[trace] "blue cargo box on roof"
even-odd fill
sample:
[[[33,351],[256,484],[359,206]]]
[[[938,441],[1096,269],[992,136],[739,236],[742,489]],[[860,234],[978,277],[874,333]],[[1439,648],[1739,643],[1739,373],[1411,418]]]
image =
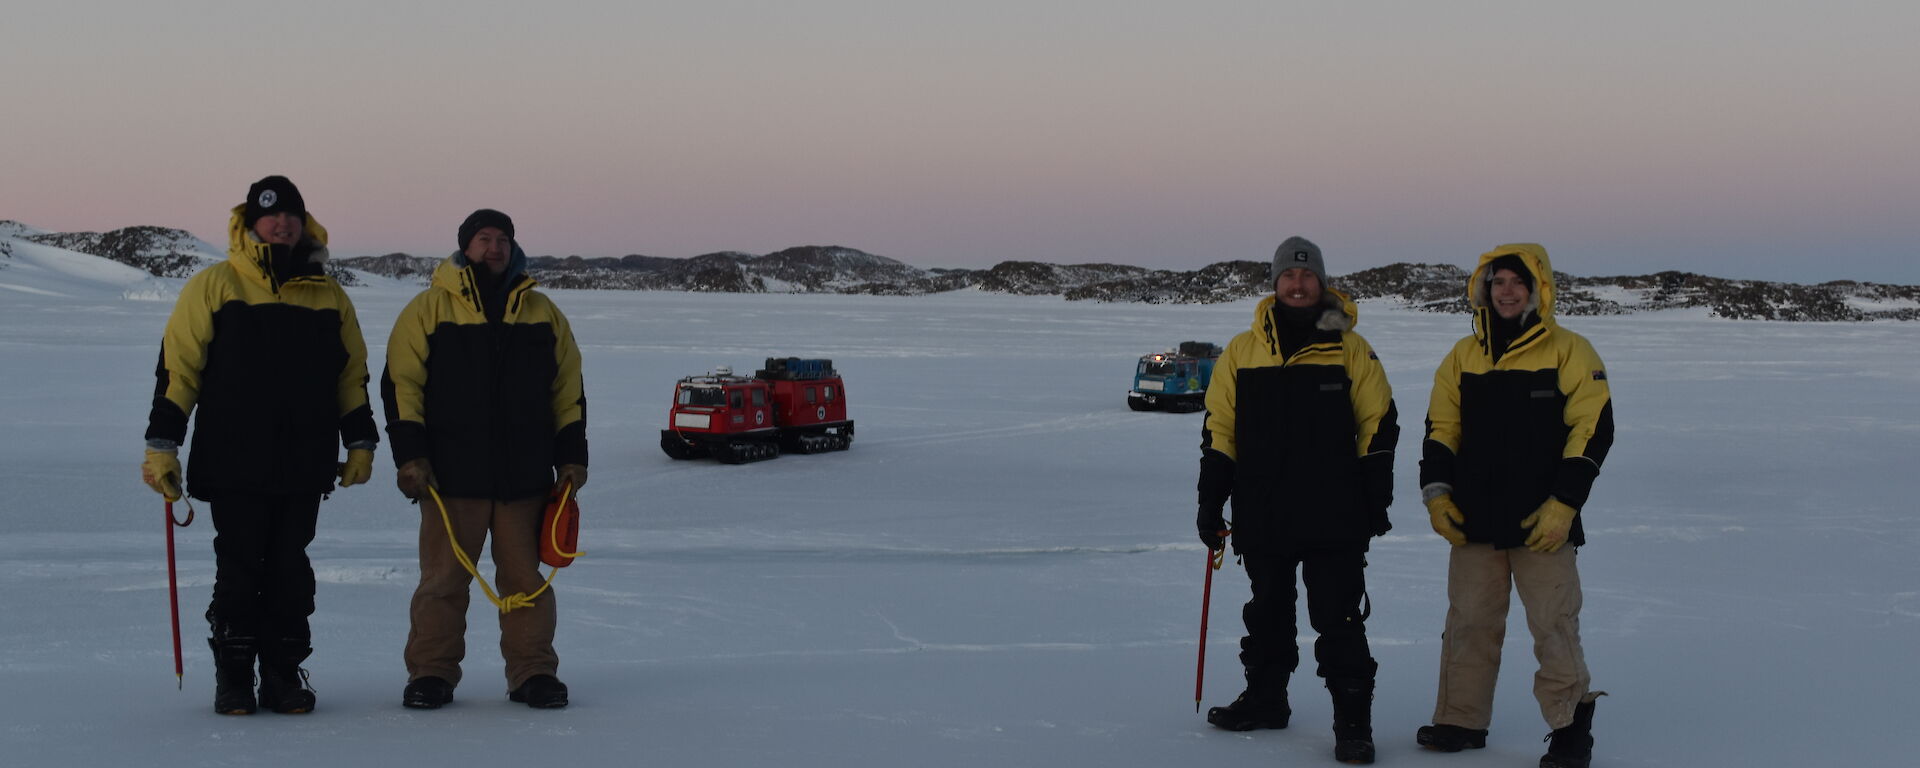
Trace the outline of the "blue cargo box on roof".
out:
[[[766,379],[786,379],[790,380],[823,378],[836,376],[831,359],[807,359],[791,357],[787,358],[767,358],[764,369],[758,372],[758,377]]]

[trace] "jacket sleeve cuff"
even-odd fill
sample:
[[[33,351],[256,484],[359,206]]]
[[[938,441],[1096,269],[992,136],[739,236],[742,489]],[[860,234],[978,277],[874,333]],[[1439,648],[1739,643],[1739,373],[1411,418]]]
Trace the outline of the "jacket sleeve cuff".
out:
[[[184,442],[187,430],[187,416],[177,404],[163,396],[155,396],[149,417],[149,425],[144,436],[147,441],[163,440],[173,442],[176,446]]]
[[[429,442],[425,426],[419,422],[409,421],[399,421],[388,424],[387,431],[392,447],[392,456],[396,469],[415,459],[427,457],[429,450]]]
[[[378,430],[374,422],[370,406],[362,405],[341,417],[339,426],[343,445],[352,448],[359,444],[378,444]]]
[[[1217,450],[1203,449],[1200,462],[1201,468],[1198,484],[1198,502],[1201,508],[1212,511],[1222,510],[1231,495],[1235,477],[1236,465],[1233,460]]]
[[[1562,459],[1556,470],[1552,486],[1551,495],[1575,510],[1580,510],[1585,504],[1590,493],[1592,484],[1599,472],[1599,468],[1592,460],[1585,457],[1568,457]]]
[[[554,442],[553,465],[558,466],[570,464],[584,466],[588,466],[588,446],[584,420],[571,422],[556,432]]]
[[[1455,453],[1442,443],[1430,439],[1423,441],[1423,454],[1420,464],[1419,483],[1423,488],[1436,483],[1452,485],[1455,477]]]

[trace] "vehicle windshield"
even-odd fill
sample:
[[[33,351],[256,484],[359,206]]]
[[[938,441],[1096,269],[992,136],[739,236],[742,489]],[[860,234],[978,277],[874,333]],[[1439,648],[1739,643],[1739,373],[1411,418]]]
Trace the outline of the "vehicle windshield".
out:
[[[1139,373],[1145,375],[1158,375],[1162,376],[1171,375],[1175,372],[1175,367],[1173,363],[1169,362],[1144,361],[1140,364]]]
[[[723,406],[725,402],[725,394],[723,389],[716,387],[691,387],[683,386],[679,391],[678,402],[683,405],[714,406]]]

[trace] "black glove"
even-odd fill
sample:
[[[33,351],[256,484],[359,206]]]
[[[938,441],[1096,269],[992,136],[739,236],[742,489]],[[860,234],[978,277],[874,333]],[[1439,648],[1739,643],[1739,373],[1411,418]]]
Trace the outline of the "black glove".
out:
[[[1215,450],[1202,448],[1201,467],[1197,486],[1199,511],[1196,522],[1200,539],[1211,550],[1223,549],[1224,539],[1221,533],[1229,528],[1223,517],[1223,510],[1232,492],[1236,467],[1235,462],[1225,454]]]
[[[1223,516],[1221,509],[1202,506],[1199,510],[1196,523],[1200,541],[1207,546],[1210,551],[1216,551],[1222,549],[1225,543],[1223,532],[1228,531],[1228,526]]]

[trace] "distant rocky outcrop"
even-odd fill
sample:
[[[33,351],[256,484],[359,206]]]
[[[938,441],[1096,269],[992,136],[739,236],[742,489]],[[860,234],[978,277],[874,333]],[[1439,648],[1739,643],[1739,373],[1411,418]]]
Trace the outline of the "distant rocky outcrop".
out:
[[[1035,261],[1004,261],[984,270],[923,268],[849,247],[809,245],[758,255],[728,250],[682,259],[633,254],[620,257],[540,256],[530,258],[529,271],[542,284],[551,288],[650,290],[743,293],[826,293],[912,296],[966,289],[1023,295],[1050,295],[1078,301],[1162,303],[1216,303],[1262,296],[1271,291],[1264,261],[1222,261],[1189,272],[1104,263],[1062,265]],[[1695,308],[1723,318],[1803,321],[1920,320],[1920,287],[1844,281],[1811,285],[1717,278],[1677,270],[1637,276],[1579,277],[1555,272],[1557,314],[1575,316]],[[11,259],[14,239],[101,256],[164,277],[184,277],[223,257],[223,252],[181,230],[141,225],[104,233],[50,233],[13,221],[0,221],[0,259]],[[1355,299],[1392,302],[1427,312],[1466,312],[1467,269],[1454,265],[1399,263],[1333,277],[1329,282]],[[361,285],[368,274],[425,285],[442,258],[391,254],[332,259],[326,270],[344,285]]]
[[[133,226],[102,233],[88,232],[26,234],[19,239],[101,257],[138,268],[160,277],[188,277],[207,264],[220,258],[211,246],[182,230],[151,226]]]
[[[1555,271],[1556,314],[1569,316],[1621,314],[1668,309],[1704,308],[1718,318],[1793,321],[1920,320],[1920,287],[1839,281],[1813,285],[1717,278],[1674,270],[1641,276],[1578,277]],[[1332,280],[1356,298],[1394,299],[1419,310],[1442,312],[1466,312],[1466,270],[1448,265],[1397,264],[1359,272]]]
[[[412,256],[404,253],[390,253],[385,255],[342,258],[335,257],[330,260],[330,266],[343,267],[391,278],[417,281],[423,284],[430,280],[432,272],[441,259],[437,258]]]
[[[1223,261],[1192,271],[1161,270],[1107,263],[1063,265],[1031,261],[1005,261],[984,270],[916,268],[888,258],[841,246],[804,246],[762,255],[723,251],[684,259],[631,255],[617,258],[535,257],[529,271],[544,285],[557,288],[916,295],[966,289],[1022,295],[1058,295],[1070,300],[1158,303],[1217,303],[1256,297],[1270,292],[1265,262]],[[1920,320],[1920,287],[1839,281],[1814,286],[1708,277],[1682,271],[1641,276],[1586,278],[1556,272],[1556,313],[1570,316],[1620,314],[1661,309],[1704,308],[1715,317],[1796,321]],[[1333,277],[1331,283],[1357,300],[1384,300],[1431,312],[1466,312],[1467,269],[1454,265],[1400,263]],[[423,281],[436,260],[393,254],[342,261],[356,270]]]

